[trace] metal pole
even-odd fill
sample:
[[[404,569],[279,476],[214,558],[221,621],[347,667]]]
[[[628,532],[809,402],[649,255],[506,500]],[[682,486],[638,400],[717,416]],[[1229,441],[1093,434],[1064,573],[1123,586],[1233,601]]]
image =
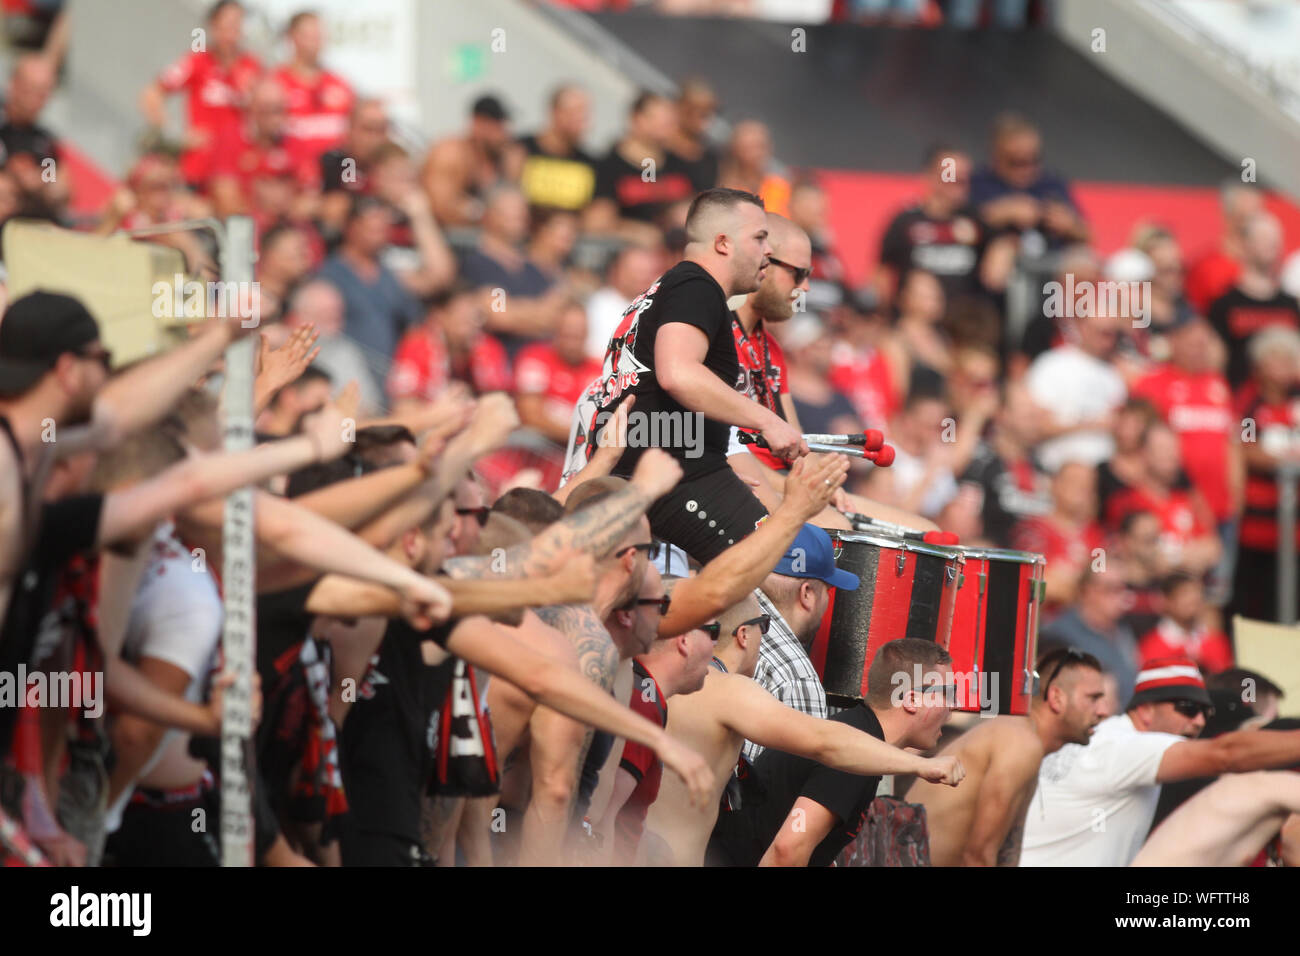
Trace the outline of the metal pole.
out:
[[[253,862],[253,826],[251,805],[252,749],[252,676],[255,662],[254,553],[253,489],[245,487],[227,496],[224,509],[222,590],[225,610],[223,640],[224,668],[235,673],[234,684],[226,690],[221,738],[221,841],[223,866],[251,866]],[[257,336],[246,336],[230,346],[225,354],[224,439],[226,451],[243,451],[253,446],[253,373]],[[254,231],[252,218],[239,216],[227,220],[221,260],[223,283],[252,283],[253,279]],[[227,296],[224,301],[245,302],[243,295]]]
[[[1279,624],[1291,626],[1297,623],[1297,555],[1295,537],[1297,521],[1297,482],[1300,477],[1300,465],[1288,462],[1279,466],[1276,475],[1279,496],[1278,511],[1279,542],[1278,551],[1277,610]]]

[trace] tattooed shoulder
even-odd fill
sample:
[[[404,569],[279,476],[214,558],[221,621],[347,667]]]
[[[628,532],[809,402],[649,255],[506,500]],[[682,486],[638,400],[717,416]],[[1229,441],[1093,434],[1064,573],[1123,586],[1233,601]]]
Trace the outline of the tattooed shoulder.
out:
[[[544,622],[560,631],[571,641],[578,656],[581,671],[587,678],[607,691],[612,692],[615,672],[618,662],[618,652],[606,628],[590,607],[585,605],[553,605],[533,609]]]

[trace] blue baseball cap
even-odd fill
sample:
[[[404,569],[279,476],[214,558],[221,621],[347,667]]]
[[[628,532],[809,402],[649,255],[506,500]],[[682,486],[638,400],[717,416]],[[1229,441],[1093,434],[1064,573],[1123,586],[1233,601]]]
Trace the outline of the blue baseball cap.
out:
[[[805,524],[774,569],[775,573],[792,577],[818,579],[835,588],[852,591],[859,587],[859,577],[835,566],[832,541],[826,531],[815,525]]]

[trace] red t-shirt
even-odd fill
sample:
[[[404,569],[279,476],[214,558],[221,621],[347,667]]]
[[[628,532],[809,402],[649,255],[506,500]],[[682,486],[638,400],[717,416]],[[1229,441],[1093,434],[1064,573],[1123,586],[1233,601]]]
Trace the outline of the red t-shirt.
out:
[[[517,394],[542,395],[548,413],[564,420],[569,419],[586,386],[601,373],[602,362],[589,358],[575,366],[564,361],[549,343],[534,343],[523,348],[516,357],[515,370],[515,388]]]
[[[199,148],[186,150],[181,156],[180,165],[184,179],[190,184],[202,184],[210,177],[214,159],[225,146],[225,138],[237,135],[248,93],[262,70],[260,62],[252,54],[244,53],[228,68],[219,63],[211,53],[204,52],[190,52],[162,71],[158,78],[159,85],[169,94],[184,90],[188,92],[187,115],[189,127],[206,133],[207,143]]]
[[[830,384],[849,398],[864,427],[883,428],[898,409],[899,405],[890,368],[883,354],[877,350],[859,351],[843,342],[833,348]]]
[[[636,786],[617,815],[615,824],[616,856],[620,863],[630,864],[634,861],[650,805],[657,799],[661,783],[663,767],[662,762],[650,747],[627,741],[618,766],[636,779]],[[633,658],[634,682],[629,706],[636,713],[662,727],[666,726],[668,718],[665,696],[654,677],[644,666],[640,658]]]
[[[1039,553],[1046,557],[1049,567],[1055,562],[1066,562],[1081,567],[1088,565],[1093,559],[1095,551],[1104,547],[1105,541],[1103,531],[1098,523],[1092,521],[1080,529],[1065,529],[1048,515],[1028,517],[1017,523],[1012,530],[1012,545],[1015,549]]]
[[[1117,528],[1126,513],[1137,511],[1145,511],[1154,514],[1161,522],[1161,545],[1173,553],[1179,552],[1183,546],[1210,531],[1199,518],[1189,489],[1175,488],[1164,499],[1158,499],[1145,489],[1129,487],[1118,492],[1110,499],[1107,517],[1108,524]]]
[[[1240,546],[1255,551],[1275,551],[1279,544],[1278,517],[1278,489],[1275,472],[1253,469],[1247,471],[1244,508],[1239,539]],[[1275,441],[1300,442],[1300,394],[1296,394],[1287,402],[1267,403],[1257,398],[1244,408],[1244,416],[1255,421],[1256,441],[1270,444]],[[1297,543],[1300,547],[1300,526],[1296,530]]]
[[[740,370],[740,378],[737,389],[752,400],[775,412],[784,419],[785,415],[779,396],[789,392],[788,379],[788,367],[781,347],[767,330],[761,320],[751,333],[746,334],[737,316],[732,312],[732,327]],[[767,449],[751,444],[748,448],[760,462],[775,470],[786,471],[787,463]]]
[[[453,368],[440,332],[421,325],[406,333],[397,346],[387,381],[388,395],[394,400],[413,397],[428,400],[436,399],[453,379],[464,381],[478,394],[493,391],[513,391],[508,358],[500,342],[487,333],[481,333],[471,350],[469,360],[461,367]]]
[[[319,178],[319,158],[322,153],[339,145],[345,138],[349,115],[355,99],[354,92],[346,81],[327,71],[321,71],[313,82],[305,80],[284,65],[271,74],[287,96],[288,126],[286,133],[286,145],[297,167],[312,170],[312,182]]]
[[[1232,506],[1229,488],[1229,448],[1235,432],[1235,418],[1230,390],[1226,378],[1214,372],[1190,373],[1166,363],[1143,377],[1133,386],[1132,394],[1152,402],[1179,437],[1181,444],[1181,463],[1192,483],[1203,495],[1216,519],[1222,521],[1232,517]]]
[[[251,198],[251,183],[258,178],[291,176],[299,186],[308,184],[311,180],[310,170],[296,165],[285,141],[280,141],[269,145],[252,141],[245,124],[240,124],[212,160],[209,180],[224,177],[231,177],[237,181],[246,198]]]
[[[1162,618],[1153,629],[1139,640],[1139,654],[1142,661],[1170,657],[1189,657],[1206,673],[1217,673],[1233,666],[1234,660],[1231,645],[1227,637],[1221,632],[1202,627],[1189,632],[1168,618]]]
[[[1189,267],[1184,284],[1184,293],[1190,302],[1203,314],[1213,302],[1227,292],[1237,280],[1241,270],[1240,264],[1235,260],[1221,251],[1216,250],[1201,257]]]

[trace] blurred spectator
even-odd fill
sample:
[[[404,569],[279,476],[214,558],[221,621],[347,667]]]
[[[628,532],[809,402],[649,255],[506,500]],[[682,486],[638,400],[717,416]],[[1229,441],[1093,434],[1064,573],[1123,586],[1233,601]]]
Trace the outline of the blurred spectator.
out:
[[[1099,557],[1104,567],[1104,537],[1099,524],[1095,469],[1090,464],[1066,461],[1051,479],[1051,510],[1044,515],[1027,517],[1014,527],[1011,537],[1013,548],[1042,554],[1047,558],[1045,611],[1054,613],[1073,601],[1076,587],[1084,571],[1097,569]]]
[[[525,154],[519,183],[533,209],[559,209],[577,212],[589,205],[594,193],[597,161],[581,147],[588,133],[590,118],[590,97],[580,86],[566,85],[557,88],[551,95],[548,124],[536,133],[522,137],[519,142]]]
[[[873,470],[869,478],[866,495],[933,520],[959,491],[951,464],[952,445],[944,437],[950,421],[947,403],[939,396],[915,389],[892,422],[888,436],[896,451],[896,460],[890,468]]]
[[[479,297],[473,289],[458,285],[430,297],[424,321],[406,333],[396,350],[386,387],[396,414],[412,407],[420,407],[439,396],[453,379],[466,383],[478,394],[494,391],[513,391],[509,362],[502,344],[483,330],[484,323]]]
[[[287,308],[289,295],[313,267],[311,247],[307,232],[295,226],[281,224],[264,233],[259,244],[256,273],[260,297],[260,310],[262,321],[277,321],[283,318]]]
[[[882,237],[875,287],[883,302],[892,302],[912,269],[925,270],[937,276],[948,299],[967,294],[982,292],[986,288],[1004,288],[1009,259],[1005,254],[986,261],[996,261],[1004,267],[1000,275],[984,274],[982,267],[991,236],[970,204],[971,162],[963,151],[945,144],[930,149],[925,162],[925,192],[918,201],[893,217]]]
[[[1247,347],[1253,370],[1242,397],[1243,450],[1248,470],[1232,603],[1233,612],[1257,620],[1276,620],[1278,576],[1277,551],[1280,539],[1278,469],[1283,463],[1300,464],[1300,333],[1276,326],[1259,332]],[[1294,530],[1300,547],[1300,526]]]
[[[1026,518],[1045,514],[1052,506],[1049,480],[1036,466],[1029,453],[1035,434],[1034,422],[1035,410],[1023,384],[1011,382],[1005,385],[1003,401],[996,411],[989,434],[977,443],[972,457],[960,477],[963,489],[976,489],[978,493],[973,505],[981,520],[982,538],[999,547],[1010,547],[1013,524]]]
[[[355,98],[352,88],[345,80],[322,67],[321,58],[324,42],[324,31],[319,14],[313,11],[303,11],[292,15],[284,31],[291,47],[290,58],[271,74],[285,93],[288,119],[285,135],[285,143],[295,168],[303,170],[311,183],[319,182],[321,155],[344,141]]]
[[[584,228],[589,232],[620,235],[629,240],[653,244],[659,241],[659,230],[650,226],[664,226],[666,213],[676,205],[689,202],[694,193],[687,168],[669,150],[676,124],[676,114],[672,102],[660,94],[642,91],[630,106],[625,131],[596,166],[595,196],[585,215]]]
[[[635,298],[647,290],[661,271],[660,257],[652,249],[629,243],[618,251],[608,266],[604,285],[590,296],[587,302],[588,327],[587,352],[590,356],[603,359],[610,339],[623,314]]]
[[[31,215],[54,219],[61,218],[70,194],[70,173],[66,165],[58,166],[59,150],[54,135],[38,122],[55,85],[55,69],[46,57],[38,54],[24,54],[15,62],[3,108],[3,121],[0,128],[0,162],[18,181]]]
[[[979,211],[982,219],[992,230],[1019,237],[1021,251],[1028,256],[1040,255],[1048,249],[1056,249],[1073,242],[1087,242],[1089,230],[1064,180],[1043,168],[1041,137],[1036,127],[1021,115],[1006,113],[996,118],[993,125],[990,164],[977,170],[971,178],[970,200]]]
[[[1184,573],[1174,573],[1163,584],[1164,612],[1155,627],[1139,639],[1139,654],[1143,660],[1162,657],[1183,656],[1192,659],[1206,674],[1219,672],[1233,666],[1233,652],[1227,637],[1221,631],[1206,624],[1206,605],[1203,587],[1199,579]]]
[[[529,259],[523,245],[529,235],[528,201],[517,187],[504,184],[493,188],[484,198],[485,207],[477,245],[462,257],[459,272],[461,280],[482,292],[488,330],[498,336],[512,358],[523,346],[552,334],[567,293]]]
[[[774,163],[770,131],[766,124],[756,120],[746,120],[736,124],[726,153],[720,164],[719,185],[751,192],[763,199],[766,210],[788,217],[791,184],[778,165]]]
[[[987,12],[990,24],[998,29],[1020,29],[1026,27],[1026,22],[1029,0],[947,0],[943,0],[944,25],[959,29],[972,29],[980,27],[981,14]]]
[[[1130,397],[1116,413],[1113,434],[1115,441],[1115,451],[1109,458],[1098,464],[1098,490],[1101,516],[1109,513],[1111,500],[1118,494],[1136,485],[1143,475],[1144,447],[1148,427],[1160,420],[1160,414],[1149,399]]]
[[[1117,527],[1124,514],[1136,510],[1152,512],[1160,519],[1162,527],[1161,545],[1175,568],[1199,575],[1207,573],[1220,559],[1222,550],[1211,510],[1200,493],[1193,488],[1180,467],[1178,437],[1164,422],[1156,422],[1147,428],[1144,440],[1142,473],[1136,484],[1114,495],[1109,502],[1106,522],[1111,529]]]
[[[521,424],[539,432],[562,448],[567,444],[573,408],[589,383],[601,374],[601,361],[588,356],[586,349],[587,333],[587,315],[581,304],[571,299],[561,307],[552,341],[528,345],[520,351],[515,368],[515,392]]]
[[[934,274],[918,269],[912,269],[904,280],[898,296],[898,318],[895,324],[897,339],[908,354],[913,375],[919,370],[929,370],[941,376],[947,375],[952,369],[952,343],[943,325],[945,306],[943,287]]]
[[[373,415],[383,410],[385,403],[374,373],[361,349],[344,334],[345,303],[342,296],[334,285],[322,279],[312,279],[297,287],[288,300],[285,325],[291,330],[310,325],[319,336],[316,343],[319,353],[313,364],[328,374],[336,382],[357,382],[360,390],[360,409],[362,414]]]
[[[531,235],[527,248],[527,257],[552,284],[565,279],[574,249],[580,237],[580,218],[575,212],[558,209],[538,212],[534,215]]]
[[[863,427],[852,405],[844,394],[830,384],[832,341],[824,324],[810,313],[794,315],[791,320],[780,328],[780,339],[787,359],[789,392],[801,425],[809,434],[845,434],[863,431]]]
[[[884,429],[896,413],[909,389],[910,367],[908,355],[884,316],[872,302],[854,298],[840,312],[844,322],[844,334],[837,339],[832,351],[831,384],[850,399],[864,427]]]
[[[1158,226],[1144,226],[1134,231],[1133,246],[1147,256],[1153,267],[1149,302],[1151,325],[1147,335],[1148,345],[1143,353],[1156,360],[1167,360],[1166,344],[1158,342],[1179,314],[1192,308],[1185,295],[1184,286],[1185,272],[1181,248],[1174,236],[1165,228]]]
[[[124,185],[114,192],[95,231],[104,236],[119,229],[133,229],[163,224],[207,213],[206,204],[201,209],[193,196],[184,190],[176,160],[168,154],[148,153],[139,159],[129,172]],[[207,253],[196,235],[188,232],[177,232],[151,237],[147,241],[175,247],[184,253],[188,270],[197,272],[208,259]],[[0,183],[0,197],[5,192]]]
[[[430,148],[423,170],[422,179],[437,221],[445,227],[477,225],[485,214],[484,196],[494,187],[506,182],[518,182],[524,152],[512,140],[509,127],[509,114],[499,98],[484,94],[472,104],[468,128],[462,134],[439,141]]]
[[[1191,311],[1183,311],[1168,331],[1170,361],[1152,370],[1133,386],[1133,396],[1148,398],[1179,437],[1182,467],[1211,510],[1223,549],[1224,563],[1216,572],[1216,605],[1226,600],[1228,583],[1232,577],[1232,560],[1244,490],[1245,464],[1230,390],[1225,378],[1209,364],[1215,340],[1207,322]]]
[[[1258,188],[1234,178],[1226,181],[1220,189],[1220,207],[1222,218],[1222,230],[1218,247],[1195,257],[1188,270],[1186,280],[1186,294],[1194,307],[1204,312],[1231,288],[1240,273],[1245,241],[1244,236],[1247,223],[1264,211],[1264,196]]]
[[[1240,256],[1241,271],[1229,289],[1209,306],[1208,315],[1215,330],[1228,348],[1228,363],[1226,373],[1229,383],[1236,389],[1246,380],[1250,370],[1247,348],[1250,338],[1260,330],[1275,325],[1300,330],[1300,302],[1280,289],[1277,278],[1282,252],[1283,229],[1277,219],[1269,213],[1259,213],[1248,219],[1242,226]]]
[[[384,103],[379,99],[364,98],[356,100],[349,115],[346,135],[343,144],[320,155],[320,185],[323,195],[320,213],[323,233],[327,242],[336,242],[341,233],[350,205],[350,194],[367,192],[372,162],[384,146],[390,142],[390,123]]]
[[[279,390],[256,421],[255,430],[259,436],[282,437],[298,433],[303,417],[318,411],[330,400],[332,379],[324,370],[310,365],[297,380]]]
[[[965,471],[999,406],[998,386],[1000,369],[997,353],[986,345],[966,345],[954,351],[951,373],[947,379],[947,391],[950,404],[954,410],[957,423],[952,462],[954,471],[959,474]]]
[[[1124,579],[1131,595],[1131,604],[1125,615],[1125,621],[1135,634],[1145,634],[1154,627],[1162,612],[1164,604],[1162,588],[1164,582],[1173,569],[1169,556],[1161,547],[1162,526],[1158,517],[1150,512],[1134,511],[1127,514],[1121,519],[1118,531],[1112,538],[1112,548],[1109,557]]]
[[[186,183],[198,189],[206,185],[223,145],[239,135],[243,109],[252,86],[262,71],[260,61],[242,47],[243,6],[235,0],[220,0],[211,7],[206,23],[205,48],[187,54],[167,68],[142,92],[141,105],[146,119],[155,130],[161,131],[166,125],[165,97],[183,91],[187,93],[187,126],[182,142],[181,170]]]
[[[246,120],[225,139],[212,161],[208,192],[212,200],[215,214],[221,217],[255,212],[266,216],[265,203],[254,203],[253,185],[256,180],[268,178],[287,178],[298,187],[305,186],[311,174],[309,170],[295,167],[284,138],[287,121],[287,101],[284,89],[273,80],[263,79],[255,83],[250,91]]]
[[[317,275],[335,284],[345,300],[345,333],[365,350],[368,362],[381,374],[385,374],[397,340],[406,327],[419,319],[420,311],[417,301],[378,257],[388,245],[393,218],[390,208],[380,200],[366,197],[354,197],[339,249],[322,266]]]
[[[1074,604],[1042,628],[1039,641],[1040,655],[1062,647],[1070,647],[1092,655],[1103,665],[1110,713],[1120,713],[1132,696],[1140,663],[1136,638],[1123,619],[1129,594],[1121,575],[1114,569],[1094,571],[1089,568],[1082,572],[1075,590],[1076,598]]]
[[[792,183],[788,217],[808,235],[812,248],[812,271],[807,298],[808,310],[826,310],[842,304],[844,293],[844,266],[834,247],[834,237],[829,225],[829,202],[825,191],[815,179],[803,178]]]
[[[687,78],[680,83],[676,107],[676,127],[668,145],[669,150],[677,159],[689,178],[694,192],[701,192],[717,185],[719,173],[719,158],[717,149],[708,139],[708,131],[718,111],[717,97],[709,83],[701,78]]]
[[[394,143],[385,143],[373,154],[370,170],[370,194],[388,204],[393,217],[388,243],[380,257],[383,262],[399,279],[407,290],[417,297],[427,295],[455,279],[457,266],[455,256],[433,217],[427,196],[419,184],[414,164],[405,149]]]
[[[1045,470],[1053,472],[1068,460],[1086,461],[1095,466],[1110,456],[1114,450],[1112,430],[1115,412],[1125,400],[1126,390],[1123,380],[1109,362],[1116,349],[1121,319],[1106,313],[1075,317],[1073,324],[1077,341],[1052,348],[1034,360],[1027,373],[1026,381],[1032,398],[1041,411],[1038,457]]]
[[[1051,313],[1044,297],[1044,305],[1030,320],[1022,333],[1018,349],[1019,357],[1017,363],[1034,360],[1050,349],[1062,344],[1065,340],[1063,327],[1069,320]],[[1064,288],[1071,284],[1074,289],[1083,288],[1085,283],[1096,284],[1102,277],[1101,263],[1094,251],[1086,245],[1079,244],[1065,248],[1059,255],[1058,266],[1054,280]]]

